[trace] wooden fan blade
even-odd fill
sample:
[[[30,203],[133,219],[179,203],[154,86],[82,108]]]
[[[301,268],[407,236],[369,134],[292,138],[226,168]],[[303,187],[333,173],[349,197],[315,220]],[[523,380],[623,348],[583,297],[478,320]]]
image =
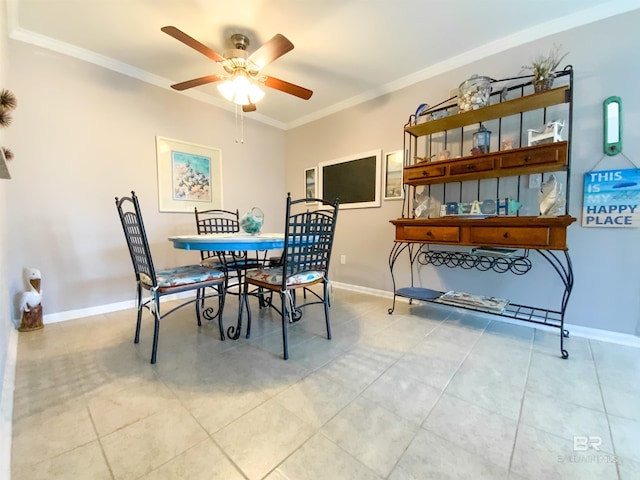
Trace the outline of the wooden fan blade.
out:
[[[243,113],[244,112],[251,112],[256,111],[256,105],[252,103],[245,105],[242,106]]]
[[[292,50],[294,46],[287,38],[280,34],[276,34],[275,36],[265,43],[257,50],[249,56],[249,60],[259,67],[260,70],[266,65],[288,52]]]
[[[196,50],[211,59],[217,62],[221,62],[226,59],[208,47],[183,32],[174,26],[166,26],[161,28],[160,30],[169,35],[188,46]]]
[[[224,77],[221,75],[214,74],[210,75],[171,85],[171,88],[175,89],[180,91],[195,87],[209,83],[211,83],[222,80]]]
[[[267,76],[264,84],[268,87],[296,96],[305,100],[310,99],[313,93],[312,91],[294,84],[272,77]]]

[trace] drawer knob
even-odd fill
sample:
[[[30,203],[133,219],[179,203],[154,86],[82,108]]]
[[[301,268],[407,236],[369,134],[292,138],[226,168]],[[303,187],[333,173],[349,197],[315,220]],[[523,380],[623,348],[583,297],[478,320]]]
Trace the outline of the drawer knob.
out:
[[[422,171],[422,176],[427,177],[429,175],[427,171]]]
[[[503,239],[504,238],[506,239],[510,237],[509,232],[505,232],[503,235]]]
[[[531,157],[527,155],[527,156],[524,157],[524,162],[528,162],[531,158]]]
[[[466,164],[466,168],[469,170],[475,169],[473,168],[476,167],[472,164],[468,164],[467,166]]]
[[[426,234],[427,237],[433,237],[433,233],[431,231],[427,231]]]

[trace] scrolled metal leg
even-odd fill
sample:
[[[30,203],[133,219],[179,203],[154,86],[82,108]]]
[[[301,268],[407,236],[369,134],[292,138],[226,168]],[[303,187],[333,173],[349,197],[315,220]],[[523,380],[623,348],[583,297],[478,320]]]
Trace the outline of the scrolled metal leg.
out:
[[[399,242],[395,242],[391,250],[389,257],[389,266],[392,280],[393,292],[393,297],[392,306],[388,310],[388,314],[390,315],[394,312],[395,308],[396,300],[396,289],[395,278],[393,269],[396,261],[400,254],[407,248],[409,248],[410,254],[410,262],[412,259],[413,255],[409,244]],[[411,282],[413,286],[413,275],[412,277]],[[411,268],[411,269],[413,273],[413,268]]]
[[[227,335],[229,339],[237,340],[240,336],[244,306],[246,304],[247,308],[248,320],[248,326],[249,324],[247,335],[249,335],[250,329],[251,313],[250,308],[247,297],[248,285],[249,284],[245,284],[243,291],[239,292],[239,310],[238,314],[237,325],[232,325],[228,327],[227,331]]]

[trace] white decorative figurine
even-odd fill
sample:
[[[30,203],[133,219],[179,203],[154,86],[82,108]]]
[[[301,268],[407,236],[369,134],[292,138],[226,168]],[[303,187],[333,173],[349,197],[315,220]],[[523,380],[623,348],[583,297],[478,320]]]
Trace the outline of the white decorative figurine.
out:
[[[541,185],[541,189],[538,195],[541,216],[556,216],[564,214],[566,202],[562,197],[561,199],[562,190],[561,185],[556,180],[554,175],[552,174],[547,181]]]
[[[562,141],[561,134],[564,126],[564,122],[557,121],[553,121],[547,123],[542,130],[528,129],[528,146]]]
[[[21,324],[19,328],[20,331],[29,331],[43,328],[41,299],[42,301],[41,278],[41,273],[38,269],[32,268],[25,268],[25,278],[29,286],[29,290],[22,293],[20,304],[20,310],[22,314]]]

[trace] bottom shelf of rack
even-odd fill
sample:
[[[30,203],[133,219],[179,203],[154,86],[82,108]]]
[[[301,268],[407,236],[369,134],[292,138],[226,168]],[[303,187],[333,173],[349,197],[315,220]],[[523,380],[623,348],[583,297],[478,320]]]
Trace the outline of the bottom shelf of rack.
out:
[[[440,305],[466,309],[513,319],[562,329],[562,334],[565,338],[569,335],[568,331],[564,329],[562,313],[557,311],[511,303],[507,304],[503,311],[499,312],[484,308],[470,305],[454,305],[437,301],[444,292],[426,288],[412,287],[404,287],[396,290],[395,295],[406,298],[419,300],[427,302],[436,303]]]

